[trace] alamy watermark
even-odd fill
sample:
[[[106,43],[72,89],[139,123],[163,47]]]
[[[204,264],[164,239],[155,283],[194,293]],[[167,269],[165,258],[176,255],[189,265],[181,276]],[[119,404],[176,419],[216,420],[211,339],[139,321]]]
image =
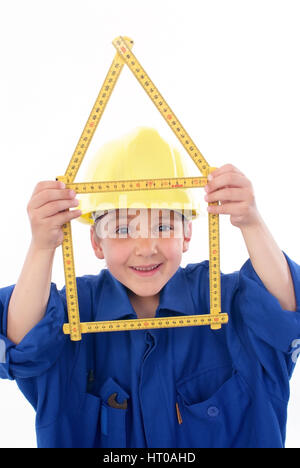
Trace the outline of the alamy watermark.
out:
[[[0,363],[2,364],[6,363],[6,345],[4,340],[2,339],[0,339]]]
[[[297,361],[298,357],[300,353],[300,339],[296,339],[291,343],[291,347],[292,349],[296,348],[295,349],[292,354],[292,360],[295,364]]]
[[[128,238],[126,237],[136,238],[140,237],[147,238],[180,238],[189,236],[189,223],[192,218],[192,211],[189,205],[182,207],[182,204],[174,203],[167,203],[155,204],[150,208],[139,203],[139,207],[128,207],[125,194],[123,196],[122,203],[118,203],[121,208],[116,209],[113,205],[110,209],[106,204],[104,208],[99,210],[94,214],[95,222],[95,229],[96,233],[99,238]]]

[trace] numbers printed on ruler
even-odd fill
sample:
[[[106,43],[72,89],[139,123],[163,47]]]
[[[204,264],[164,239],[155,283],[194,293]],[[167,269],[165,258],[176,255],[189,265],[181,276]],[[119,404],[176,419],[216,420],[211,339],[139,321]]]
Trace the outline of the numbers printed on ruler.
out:
[[[81,333],[88,333],[118,331],[134,330],[149,329],[162,328],[209,325],[216,324],[218,325],[228,323],[228,314],[207,314],[207,315],[176,317],[165,317],[150,319],[139,319],[116,321],[88,322],[83,322],[80,324],[81,328]],[[64,324],[64,333],[66,334],[70,333],[70,328],[69,324]]]
[[[128,180],[112,181],[107,181],[76,183],[67,184],[68,188],[73,190],[77,193],[96,193],[112,191],[123,191],[146,190],[158,190],[172,188],[199,188],[204,187],[207,183],[207,177],[186,177],[184,178],[175,178],[153,179]]]

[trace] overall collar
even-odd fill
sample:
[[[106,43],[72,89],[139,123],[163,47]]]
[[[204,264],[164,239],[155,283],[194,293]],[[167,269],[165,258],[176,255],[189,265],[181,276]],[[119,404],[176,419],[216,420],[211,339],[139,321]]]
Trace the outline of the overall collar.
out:
[[[105,268],[104,273],[104,281],[102,293],[95,320],[121,320],[138,318],[133,308],[127,293],[127,288],[111,274],[109,270]],[[160,292],[160,301],[156,313],[156,317],[162,316],[189,315],[195,315],[195,310],[188,283],[183,268],[180,266],[176,272],[164,286]]]

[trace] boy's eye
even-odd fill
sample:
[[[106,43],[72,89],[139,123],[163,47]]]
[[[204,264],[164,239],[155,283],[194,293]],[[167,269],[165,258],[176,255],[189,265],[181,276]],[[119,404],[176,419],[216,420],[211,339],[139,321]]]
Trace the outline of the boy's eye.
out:
[[[116,233],[121,234],[127,234],[128,232],[128,226],[125,226],[117,228]]]
[[[160,225],[159,228],[165,228],[165,227],[168,229],[166,230],[173,229],[172,226],[171,226],[167,224],[162,224],[164,225]],[[162,229],[164,232],[166,229]]]

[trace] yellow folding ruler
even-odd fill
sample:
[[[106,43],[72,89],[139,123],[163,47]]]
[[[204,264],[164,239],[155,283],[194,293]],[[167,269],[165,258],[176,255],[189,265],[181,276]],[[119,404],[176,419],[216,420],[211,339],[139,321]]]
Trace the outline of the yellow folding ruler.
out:
[[[132,52],[133,41],[129,38],[120,36],[112,42],[117,51],[74,152],[64,176],[58,176],[57,180],[63,181],[67,188],[73,189],[77,193],[84,193],[113,191],[150,190],[176,188],[193,188],[204,187],[207,183],[207,176],[216,168],[210,166],[164,99]],[[203,177],[107,181],[75,183],[74,180],[99,122],[125,63],[127,65],[139,82],[199,169]],[[219,222],[219,216],[209,213],[209,276],[210,298],[210,314],[142,319],[92,322],[80,322],[71,230],[70,221],[63,226],[64,238],[62,246],[66,286],[66,294],[69,323],[63,324],[63,332],[70,335],[71,340],[77,341],[81,339],[81,333],[176,327],[189,326],[210,325],[211,329],[220,329],[221,325],[228,322],[228,315],[221,312],[220,263]],[[208,205],[218,205],[217,201]]]

